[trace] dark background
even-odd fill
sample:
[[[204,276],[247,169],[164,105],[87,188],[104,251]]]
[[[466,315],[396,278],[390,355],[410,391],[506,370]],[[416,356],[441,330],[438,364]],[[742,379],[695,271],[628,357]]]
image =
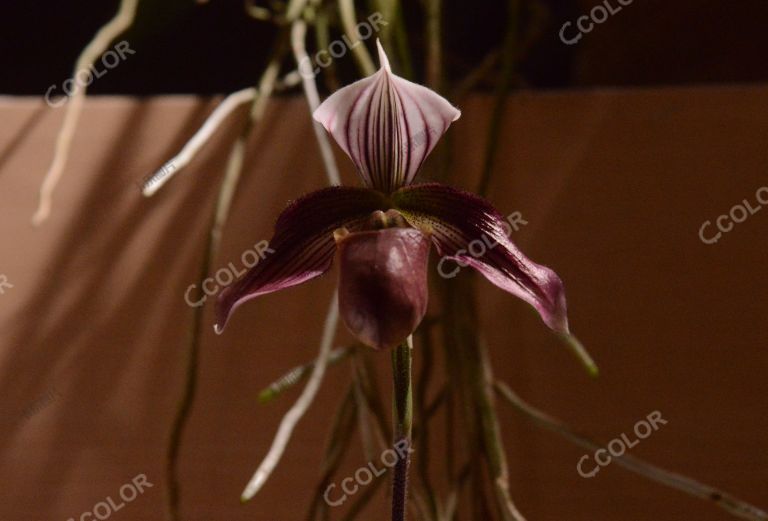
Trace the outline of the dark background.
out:
[[[657,0],[633,2],[583,38],[577,45],[567,46],[557,36],[564,22],[585,14],[599,2],[595,0],[540,0],[548,15],[518,67],[517,85],[536,88],[759,82],[768,79],[766,30],[768,3],[764,0]],[[125,36],[137,53],[88,88],[94,94],[224,93],[253,84],[264,65],[276,31],[273,25],[246,16],[242,0],[214,0],[201,4],[191,0],[140,1],[136,22]],[[115,15],[118,0],[43,1],[3,0],[0,10],[0,94],[42,95],[51,84],[59,84],[70,75],[77,56],[102,24]],[[506,28],[506,1],[446,1],[444,11],[444,35],[446,71],[449,82],[462,77],[491,50],[502,45]],[[404,0],[404,14],[416,72],[423,70],[423,11],[421,1]],[[340,60],[341,74],[352,79],[351,60]],[[611,5],[618,6],[618,0],[610,0]],[[480,88],[493,88],[487,83]]]

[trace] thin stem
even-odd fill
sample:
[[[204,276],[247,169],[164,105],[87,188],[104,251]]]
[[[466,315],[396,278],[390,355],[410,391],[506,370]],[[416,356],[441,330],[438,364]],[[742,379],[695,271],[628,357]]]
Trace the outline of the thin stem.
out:
[[[242,167],[247,146],[247,139],[254,125],[262,118],[279,74],[281,62],[286,50],[283,36],[278,36],[278,41],[272,58],[262,74],[257,88],[258,92],[252,103],[249,116],[231,152],[226,169],[226,177],[219,196],[221,201],[216,207],[212,232],[214,240],[215,252],[218,248],[223,231],[223,227],[227,218],[238,182],[242,171]]]
[[[316,44],[318,49],[328,49],[331,43],[329,13],[330,7],[328,4],[319,6],[315,21],[315,30]],[[331,92],[338,90],[341,86],[337,77],[335,61],[331,60],[327,67],[324,68],[322,72],[327,90]]]
[[[395,16],[394,22],[393,33],[397,50],[397,54],[400,59],[400,69],[404,77],[409,78],[413,78],[414,73],[410,55],[408,37],[404,19],[402,5],[399,0],[392,0],[392,10]]]
[[[215,132],[232,112],[245,103],[252,102],[257,95],[257,88],[249,87],[228,95],[214,110],[201,127],[175,156],[163,164],[144,184],[142,192],[145,197],[151,197],[176,174],[183,168],[191,162],[198,152],[210,139]]]
[[[389,429],[389,424],[387,420],[376,383],[376,378],[372,366],[367,363],[358,365],[361,388],[365,394],[367,409],[373,417],[373,425],[375,429],[375,433],[381,449],[385,450],[390,447],[388,440],[392,439]],[[422,507],[427,504],[427,500],[417,487],[411,490],[415,505],[422,511],[424,521],[434,521],[428,510]],[[368,500],[363,501],[362,497],[343,519],[348,521],[354,517],[352,513],[357,512],[356,508],[362,508]],[[372,486],[365,488],[364,497],[375,486],[382,480],[376,480]],[[363,354],[363,362],[369,362],[368,358]]]
[[[409,79],[413,77],[413,70],[410,57],[408,41],[404,24],[404,19],[402,15],[402,6],[400,0],[377,0],[369,2],[371,9],[376,9],[387,23],[380,30],[378,35],[384,48],[387,49],[392,67],[398,74]]]
[[[285,16],[285,21],[290,23],[296,20],[302,13],[307,4],[307,0],[291,0],[288,5]]]
[[[479,195],[486,195],[488,190],[497,152],[503,117],[508,92],[512,82],[516,60],[516,52],[518,31],[519,7],[520,0],[508,0],[508,10],[507,33],[505,37],[501,79],[497,89],[495,102],[491,118],[486,148],[485,158],[478,191]]]
[[[465,484],[471,473],[471,465],[468,463],[463,467],[455,481],[451,485],[444,507],[439,514],[438,519],[440,521],[451,521],[455,517],[456,509],[458,501],[458,497],[464,484]]]
[[[676,489],[695,497],[709,501],[736,517],[753,521],[768,521],[768,513],[727,493],[684,476],[666,470],[629,455],[614,457],[614,462],[630,471],[669,487]],[[576,432],[566,424],[527,403],[515,393],[503,382],[495,381],[494,386],[499,395],[508,403],[542,427],[559,434],[572,443],[591,451],[603,448],[606,444],[602,444]]]
[[[479,84],[491,73],[498,62],[501,54],[499,49],[494,49],[487,53],[477,66],[472,69],[467,75],[462,78],[452,90],[448,98],[457,102],[461,100]]]
[[[357,411],[358,425],[364,456],[367,461],[372,461],[375,453],[374,444],[375,444],[374,437],[371,427],[371,414],[368,407],[368,402],[364,391],[359,367],[360,363],[360,356],[359,353],[352,359],[352,370],[354,394]]]
[[[453,279],[451,285],[452,291],[447,293],[446,312],[448,316],[446,320],[446,342],[453,347],[459,366],[459,380],[464,411],[470,443],[470,462],[472,462],[472,482],[477,495],[484,495],[482,474],[476,460],[472,455],[476,452],[482,454],[487,462],[497,506],[504,521],[521,521],[525,519],[515,506],[508,489],[508,468],[495,407],[491,385],[491,371],[487,356],[477,336],[477,314],[472,283],[474,279],[470,276],[463,276]],[[475,514],[485,520],[485,504],[476,503]],[[475,420],[479,421],[479,425],[475,426]]]
[[[345,516],[343,517],[341,521],[353,521],[371,501],[382,484],[386,480],[382,479],[376,479],[364,489],[354,502]],[[387,468],[384,468],[382,478],[391,471]]]
[[[444,83],[443,70],[442,25],[442,14],[443,4],[442,0],[425,0],[426,19],[425,23],[426,41],[426,77],[427,85],[437,92],[441,92]],[[453,134],[449,132],[444,143],[433,152],[435,158],[428,168],[430,169],[429,176],[437,181],[445,181],[451,162],[451,157]]]
[[[166,486],[168,517],[171,521],[178,520],[179,490],[178,465],[178,457],[185,428],[197,390],[197,382],[199,351],[202,338],[203,317],[202,306],[198,306],[194,311],[188,346],[186,352],[184,388],[179,399],[168,442],[166,462]],[[203,280],[210,271],[210,264],[212,245],[212,234],[208,234],[206,248],[200,268],[199,280]]]
[[[373,61],[364,44],[357,44],[358,39],[355,33],[355,27],[357,23],[355,8],[353,0],[338,0],[338,5],[342,23],[346,35],[352,44],[351,48],[354,57],[363,76],[369,76],[375,73],[376,71]]]
[[[383,19],[387,23],[380,28],[377,35],[385,49],[389,50],[394,49],[392,36],[393,34],[393,22],[396,16],[397,0],[369,0],[367,6],[370,11],[380,13]],[[399,56],[390,56],[390,62],[399,61]]]
[[[361,354],[362,361],[357,367],[359,381],[367,403],[368,408],[371,412],[375,421],[374,424],[376,428],[378,439],[381,443],[382,450],[386,447],[392,436],[387,418],[386,408],[381,398],[382,394],[378,385],[378,378],[375,366],[367,352],[364,349]]]
[[[426,0],[426,23],[427,45],[427,84],[434,90],[440,91],[442,84],[442,39],[441,28],[442,6],[442,0]]]
[[[310,62],[307,54],[305,45],[306,31],[306,22],[299,18],[292,24],[291,39],[295,59],[303,80],[303,87],[310,111],[310,117],[314,131],[321,153],[330,186],[341,184],[340,177],[331,145],[327,134],[321,124],[311,117],[320,104],[320,101],[314,74],[307,74],[307,71],[301,71],[303,64]]]
[[[283,76],[276,81],[275,86],[275,92],[283,92],[289,90],[298,85],[302,83],[302,78],[297,68],[283,75]]]
[[[52,203],[53,193],[65,169],[78,121],[84,104],[87,87],[81,81],[73,81],[73,88],[62,126],[58,134],[55,146],[54,157],[40,188],[39,203],[37,210],[32,219],[33,224],[38,225],[45,221],[50,215]],[[72,78],[76,79],[77,74],[81,71],[90,71],[97,59],[108,47],[113,40],[127,29],[134,21],[137,8],[138,0],[122,0],[117,14],[99,30],[77,59]]]
[[[307,384],[299,398],[282,419],[279,427],[269,451],[247,485],[241,496],[243,502],[250,500],[262,487],[276,467],[282,456],[296,426],[314,400],[324,376],[333,341],[339,320],[338,293],[334,293],[327,313],[321,340],[320,352]],[[293,22],[298,19],[306,4],[306,0],[291,0],[288,7],[286,17],[286,22]],[[326,170],[329,180],[333,181],[333,173],[328,162],[325,162]],[[278,48],[282,49],[284,40],[282,34],[278,38]],[[294,38],[294,46],[297,38]],[[256,111],[256,106],[252,112]]]
[[[333,420],[322,465],[321,478],[316,488],[315,495],[307,515],[307,521],[313,521],[317,516],[319,508],[324,518],[328,507],[324,500],[324,493],[341,464],[343,455],[349,446],[358,414],[356,405],[354,382],[350,387],[337,411]]]
[[[472,463],[470,471],[476,466],[476,462],[480,459],[476,431],[475,413],[470,398],[467,394],[463,366],[460,360],[461,351],[459,347],[459,321],[461,317],[461,304],[457,298],[454,285],[449,283],[447,279],[440,278],[438,282],[441,293],[444,316],[442,322],[443,353],[446,369],[447,398],[444,430],[445,435],[444,454],[447,480],[450,485],[459,478],[456,473],[456,461],[457,457]]]
[[[425,405],[424,414],[428,419],[433,417],[437,412],[440,407],[447,401],[448,391],[447,386],[443,386],[438,392],[431,402]]]
[[[575,335],[569,333],[567,334],[559,334],[558,337],[565,343],[568,348],[580,361],[591,377],[596,378],[599,374],[599,369],[589,353],[580,341]]]
[[[392,352],[394,407],[394,442],[400,456],[394,468],[392,503],[392,521],[405,521],[406,517],[407,503],[408,473],[410,462],[412,423],[412,385],[411,381],[412,349],[412,340],[410,337]]]
[[[231,150],[226,169],[217,197],[200,272],[200,281],[207,277],[219,249],[223,227],[230,210],[234,192],[239,181],[242,168],[242,163],[246,140],[254,123],[262,115],[267,99],[279,71],[279,65],[282,53],[279,45],[275,55],[262,77],[259,90],[260,94],[254,100],[250,117],[243,126],[241,133]],[[188,346],[185,373],[185,384],[173,423],[169,439],[167,462],[167,488],[169,516],[172,521],[178,520],[179,490],[178,467],[178,457],[183,436],[196,394],[199,352],[202,338],[203,305],[194,309],[190,341]]]
[[[484,346],[479,342],[475,342],[472,347],[474,351],[471,355],[472,364],[477,372],[475,380],[476,386],[476,398],[480,413],[485,451],[487,456],[495,493],[503,518],[507,521],[525,521],[524,517],[519,511],[512,500],[509,490],[509,473],[506,455],[504,451],[499,422],[496,411],[491,384],[493,378],[487,352]]]

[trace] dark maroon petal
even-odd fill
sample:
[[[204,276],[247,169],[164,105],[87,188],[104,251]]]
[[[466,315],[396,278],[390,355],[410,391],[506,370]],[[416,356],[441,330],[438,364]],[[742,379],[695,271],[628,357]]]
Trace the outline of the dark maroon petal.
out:
[[[416,228],[387,228],[373,231],[353,232],[340,239],[338,245],[340,261],[339,303],[341,315],[348,329],[362,342],[377,349],[391,348],[404,341],[417,327],[425,315],[428,301],[427,270],[430,240]]]
[[[411,183],[424,161],[451,123],[460,117],[460,112],[441,96],[429,89],[399,77],[393,74],[381,45],[377,42],[381,66],[380,70],[370,76],[338,90],[321,104],[314,113],[314,118],[325,127],[354,162],[365,185],[389,193],[400,187]]]
[[[334,230],[343,226],[353,230],[368,219],[372,211],[386,208],[382,194],[365,188],[331,187],[313,192],[295,201],[280,215],[275,226],[275,231],[265,257],[232,286],[223,291],[218,300],[216,330],[220,334],[235,309],[245,302],[258,296],[297,285],[323,274],[330,268],[335,251]]]
[[[491,204],[478,196],[436,183],[430,183],[406,187],[393,194],[395,206],[411,225],[419,228],[430,234],[435,245],[442,256],[473,267],[495,285],[515,295],[534,307],[548,326],[558,333],[569,334],[565,296],[562,282],[555,272],[528,259],[512,242],[505,231],[505,220]]]

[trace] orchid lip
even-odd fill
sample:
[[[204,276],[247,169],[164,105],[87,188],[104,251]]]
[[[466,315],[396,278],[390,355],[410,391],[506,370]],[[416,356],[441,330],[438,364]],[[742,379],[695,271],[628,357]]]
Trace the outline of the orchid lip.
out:
[[[413,228],[392,227],[373,230],[365,230],[347,234],[338,240],[339,274],[339,302],[342,319],[349,330],[363,343],[377,349],[387,349],[398,345],[416,329],[426,313],[428,299],[427,268],[430,246],[430,240],[418,230]]]

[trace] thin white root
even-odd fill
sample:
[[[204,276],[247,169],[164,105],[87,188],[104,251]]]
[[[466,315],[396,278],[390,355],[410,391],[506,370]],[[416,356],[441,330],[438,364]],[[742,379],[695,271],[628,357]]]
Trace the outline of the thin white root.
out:
[[[288,90],[299,85],[302,81],[301,75],[298,70],[293,70],[286,74],[276,82],[275,87],[275,92],[280,92]]]
[[[307,4],[308,0],[291,0],[286,10],[285,19],[286,22],[291,23],[297,19],[298,19],[304,10]]]
[[[266,109],[267,104],[272,95],[275,83],[279,74],[282,55],[280,54],[272,59],[263,73],[257,87],[257,94],[253,97],[248,122],[233,146],[227,166],[227,177],[231,180],[222,189],[221,196],[223,203],[217,207],[214,218],[214,226],[212,232],[212,238],[215,244],[219,243],[228,214],[242,170],[247,144],[247,139],[254,124],[261,120]]]
[[[329,185],[337,185],[341,184],[339,172],[328,136],[321,124],[314,120],[311,116],[320,104],[320,100],[314,74],[301,73],[302,63],[310,61],[305,48],[306,24],[301,18],[292,23],[291,39],[294,56],[301,76],[304,90],[310,110],[310,117],[325,167],[327,177]]]
[[[246,487],[241,496],[241,502],[247,502],[258,492],[268,479],[278,464],[297,424],[312,403],[323,379],[339,319],[338,300],[337,292],[333,295],[325,321],[320,348],[317,360],[308,382],[299,398],[283,418],[271,447],[268,453]]]
[[[184,146],[179,153],[168,161],[144,183],[142,192],[145,197],[151,197],[179,171],[192,161],[201,148],[205,145],[227,117],[235,110],[242,105],[253,100],[257,94],[257,88],[250,87],[233,93],[226,97],[216,108],[201,127]]]
[[[40,188],[39,202],[38,207],[31,220],[34,225],[40,225],[48,218],[51,212],[53,192],[61,177],[65,168],[74,135],[85,98],[87,87],[77,81],[73,81],[73,90],[65,114],[64,121],[57,137],[53,160]],[[115,17],[102,27],[82,52],[77,60],[73,74],[75,80],[79,71],[91,69],[99,56],[106,51],[111,42],[132,24],[135,17],[138,0],[122,0],[118,12]]]

